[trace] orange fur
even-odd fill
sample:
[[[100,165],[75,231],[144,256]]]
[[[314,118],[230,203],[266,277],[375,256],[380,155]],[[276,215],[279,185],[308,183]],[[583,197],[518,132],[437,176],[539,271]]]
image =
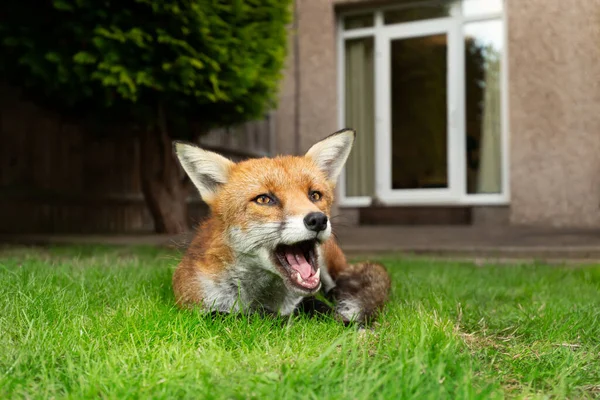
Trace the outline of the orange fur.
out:
[[[343,270],[347,268],[348,265],[344,254],[333,238],[331,238],[323,244],[324,253],[325,261],[328,267],[329,272],[332,278],[335,280]]]
[[[310,161],[302,157],[284,156],[271,159],[267,158],[252,159],[235,164],[231,171],[228,183],[218,192],[218,196],[211,205],[212,213],[231,226],[245,226],[251,221],[279,221],[285,213],[295,213],[299,214],[311,210],[319,210],[329,213],[333,197],[333,188],[326,182],[322,172]],[[283,208],[279,209],[258,206],[249,202],[260,193],[275,193],[282,202]],[[306,196],[309,189],[322,191],[325,199],[317,204],[312,204]]]

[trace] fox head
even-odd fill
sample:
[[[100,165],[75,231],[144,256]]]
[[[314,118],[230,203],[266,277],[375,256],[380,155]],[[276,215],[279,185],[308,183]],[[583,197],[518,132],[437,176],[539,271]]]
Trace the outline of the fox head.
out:
[[[237,260],[246,260],[246,267],[251,265],[268,270],[280,276],[288,288],[302,295],[312,294],[319,290],[321,282],[319,268],[322,262],[320,247],[332,234],[330,211],[333,200],[336,181],[350,153],[356,133],[350,129],[344,129],[333,134],[313,145],[304,156],[282,156],[274,158],[251,159],[235,163],[215,153],[190,144],[175,142],[175,150],[182,166],[211,210],[212,217],[217,219]]]

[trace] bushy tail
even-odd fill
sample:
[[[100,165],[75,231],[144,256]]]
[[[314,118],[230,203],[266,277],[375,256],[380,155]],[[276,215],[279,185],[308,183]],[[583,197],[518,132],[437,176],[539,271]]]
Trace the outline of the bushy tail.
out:
[[[361,323],[365,323],[369,322],[376,317],[378,312],[382,309],[388,298],[391,286],[391,280],[386,270],[382,264],[371,262],[364,262],[360,263],[347,265],[335,278],[335,286],[329,294],[336,303],[336,316],[345,322],[349,322],[353,321]]]

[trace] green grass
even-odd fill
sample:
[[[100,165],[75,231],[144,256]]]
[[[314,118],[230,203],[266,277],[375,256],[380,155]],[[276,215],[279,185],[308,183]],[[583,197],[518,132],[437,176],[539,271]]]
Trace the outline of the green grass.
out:
[[[177,252],[147,248],[89,247],[55,247],[43,249],[9,248],[0,251],[0,398],[239,398],[388,399],[565,398],[591,398],[600,396],[600,267],[573,268],[538,265],[504,266],[477,266],[465,263],[402,258],[384,259],[394,281],[392,300],[372,334],[341,326],[328,318],[293,317],[289,318],[210,316],[174,309],[170,278],[179,256]]]

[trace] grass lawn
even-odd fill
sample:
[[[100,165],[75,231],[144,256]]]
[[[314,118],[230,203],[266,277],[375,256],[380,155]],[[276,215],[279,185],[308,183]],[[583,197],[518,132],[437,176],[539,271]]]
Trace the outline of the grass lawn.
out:
[[[148,248],[102,247],[55,247],[42,249],[0,248],[0,398],[246,398],[381,399],[562,398],[600,398],[600,266],[565,268],[536,265],[508,266],[477,266],[466,263],[403,258],[383,258],[394,280],[393,298],[373,333],[346,328],[325,317],[268,318],[264,317],[213,317],[174,309],[170,278],[179,256],[178,252]]]

